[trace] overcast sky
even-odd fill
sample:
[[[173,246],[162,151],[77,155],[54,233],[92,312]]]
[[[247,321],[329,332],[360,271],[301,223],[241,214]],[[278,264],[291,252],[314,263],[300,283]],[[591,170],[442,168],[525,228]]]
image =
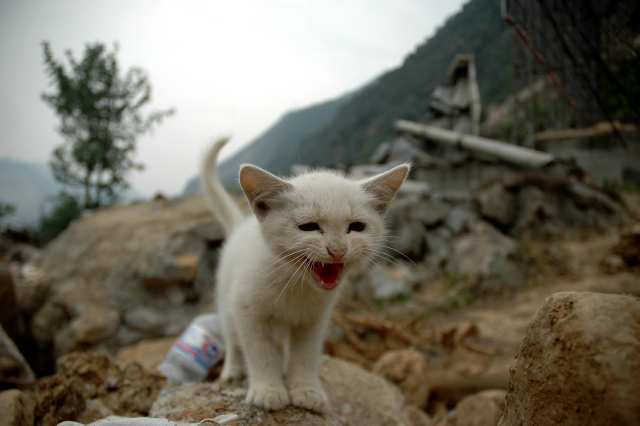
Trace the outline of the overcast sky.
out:
[[[53,113],[39,98],[48,84],[43,68],[40,41],[48,40],[58,58],[68,48],[79,56],[85,43],[95,41],[120,44],[119,60],[124,69],[136,64],[148,72],[153,88],[153,106],[157,108],[175,107],[178,112],[150,134],[139,140],[137,158],[146,165],[146,171],[131,174],[132,186],[143,195],[151,195],[158,191],[173,195],[182,190],[187,178],[196,174],[201,153],[215,135],[232,134],[234,143],[229,152],[256,137],[287,111],[331,98],[358,87],[384,72],[401,64],[404,57],[429,36],[453,13],[460,9],[463,0],[330,0],[318,1],[284,0],[255,1],[63,0],[56,1],[0,0],[0,157],[46,163],[54,147],[63,141],[56,131],[57,120]]]

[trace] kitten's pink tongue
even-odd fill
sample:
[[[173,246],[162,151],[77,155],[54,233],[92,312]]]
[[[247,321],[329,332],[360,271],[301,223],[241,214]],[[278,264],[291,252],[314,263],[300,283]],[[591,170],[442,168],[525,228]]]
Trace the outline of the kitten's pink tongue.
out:
[[[318,279],[320,284],[322,288],[329,290],[333,289],[337,286],[340,275],[343,269],[344,265],[343,263],[327,263],[315,262],[312,267],[314,273]]]

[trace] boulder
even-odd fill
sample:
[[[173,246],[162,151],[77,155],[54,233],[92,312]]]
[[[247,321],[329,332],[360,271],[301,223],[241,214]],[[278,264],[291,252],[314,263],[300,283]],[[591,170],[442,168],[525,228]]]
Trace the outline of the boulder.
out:
[[[112,414],[127,416],[147,416],[150,408],[165,383],[164,378],[158,374],[150,373],[137,363],[119,365],[106,355],[87,352],[73,352],[58,359],[56,374],[38,381],[34,394],[37,400],[35,414],[37,424],[54,425],[63,420],[77,420],[87,423]]]
[[[499,424],[503,426],[533,424],[541,426],[550,425],[637,425],[640,417],[640,321],[640,301],[633,296],[579,292],[563,292],[551,295],[537,313],[529,327],[510,374],[510,383],[504,413]]]
[[[517,243],[511,238],[505,235],[486,222],[477,222],[469,233],[457,237],[453,242],[446,271],[456,277],[462,277],[473,282],[477,282],[481,284],[480,290],[494,290],[503,285],[517,285],[521,280],[521,272],[515,260],[518,248]]]
[[[23,314],[31,316],[42,306],[46,299],[49,289],[49,283],[46,277],[38,267],[30,263],[16,266],[14,276],[15,282],[16,304],[19,311]]]
[[[162,417],[177,421],[195,422],[225,414],[235,414],[239,416],[238,425],[253,425],[257,424],[280,425],[290,424],[319,425],[411,425],[404,399],[398,389],[381,378],[345,361],[326,357],[323,361],[321,369],[321,378],[330,402],[330,410],[325,416],[291,406],[279,411],[269,412],[247,405],[243,401],[246,392],[245,388],[229,387],[221,388],[210,383],[189,384],[169,387],[163,390],[151,409],[151,416]]]
[[[430,390],[427,381],[427,363],[423,354],[413,349],[402,349],[404,350],[389,351],[382,355],[375,364],[373,368],[373,372],[385,378],[399,387],[408,402],[419,408],[425,408]]]
[[[516,219],[517,213],[516,199],[515,195],[499,182],[495,182],[479,191],[475,196],[475,200],[480,214],[485,218],[498,226],[507,228],[511,226]]]
[[[33,317],[31,328],[40,348],[59,355],[80,349],[102,348],[113,351],[145,338],[174,335],[186,326],[194,316],[211,308],[213,293],[215,264],[223,236],[203,198],[198,196],[175,199],[159,199],[151,202],[106,208],[84,215],[44,249],[39,267],[48,282],[49,296]]]
[[[506,391],[502,390],[486,390],[463,398],[449,414],[445,417],[436,422],[434,426],[495,426],[498,422],[503,411]]]
[[[423,197],[412,193],[412,195],[402,196],[391,205],[387,214],[387,219],[392,237],[389,241],[389,245],[395,250],[413,259],[422,259],[428,250],[426,236],[435,229],[446,228],[441,226],[445,223],[451,209],[449,204],[441,200],[430,197]]]
[[[0,426],[34,426],[34,410],[35,404],[32,397],[26,393],[16,389],[0,392]]]

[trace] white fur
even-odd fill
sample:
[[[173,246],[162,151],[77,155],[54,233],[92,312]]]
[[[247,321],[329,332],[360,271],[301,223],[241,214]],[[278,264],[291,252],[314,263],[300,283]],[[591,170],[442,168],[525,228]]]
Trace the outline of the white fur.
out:
[[[319,380],[319,370],[323,340],[332,309],[345,283],[341,282],[332,291],[321,288],[315,276],[308,268],[310,261],[332,263],[328,250],[344,255],[344,270],[341,281],[349,270],[367,265],[379,250],[384,238],[383,211],[407,175],[409,166],[403,165],[363,182],[352,181],[332,172],[312,172],[287,180],[280,179],[254,166],[246,165],[241,168],[240,182],[254,212],[253,216],[243,219],[238,208],[224,191],[216,176],[215,160],[225,141],[220,141],[213,146],[203,165],[202,178],[214,214],[222,223],[228,235],[219,263],[217,277],[217,310],[220,317],[227,351],[221,381],[240,379],[247,369],[249,380],[247,402],[272,410],[291,404],[321,412],[327,408],[327,399]],[[349,224],[359,220],[367,225],[363,232],[347,232]],[[318,223],[322,231],[301,231],[297,225],[310,222]]]

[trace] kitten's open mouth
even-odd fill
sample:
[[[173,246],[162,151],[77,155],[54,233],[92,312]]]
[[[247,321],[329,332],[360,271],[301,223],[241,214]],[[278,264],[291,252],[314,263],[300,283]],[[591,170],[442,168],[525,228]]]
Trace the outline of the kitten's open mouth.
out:
[[[311,269],[317,280],[321,288],[327,290],[331,290],[336,287],[344,267],[344,263],[330,263],[314,262],[311,267]]]

